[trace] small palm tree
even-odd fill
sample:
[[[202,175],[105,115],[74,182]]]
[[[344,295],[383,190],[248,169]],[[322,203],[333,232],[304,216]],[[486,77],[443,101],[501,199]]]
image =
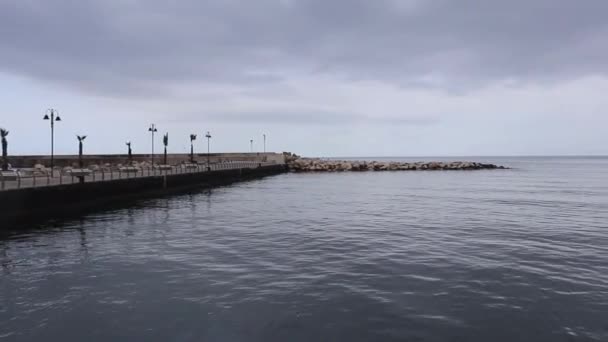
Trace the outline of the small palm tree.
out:
[[[0,132],[2,148],[2,171],[7,171],[8,169],[8,146],[7,137],[9,133],[9,131],[3,128],[0,128]]]
[[[131,161],[132,161],[132,152],[131,143],[132,142],[128,141],[127,140],[126,145],[128,148],[128,160]]]
[[[169,137],[167,132],[163,137],[164,151],[164,165],[168,164],[167,163],[167,148],[169,140]]]
[[[190,162],[193,163],[194,163],[194,155],[193,142],[196,140],[197,136],[196,134],[190,134],[191,147],[191,151]]]
[[[81,136],[77,135],[77,138],[79,142],[79,167],[82,168],[83,168],[83,159],[82,161],[83,153],[83,142],[86,138],[88,136]]]

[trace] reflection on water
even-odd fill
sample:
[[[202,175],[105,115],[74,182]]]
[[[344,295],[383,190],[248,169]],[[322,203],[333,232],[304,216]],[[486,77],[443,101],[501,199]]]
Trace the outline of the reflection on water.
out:
[[[76,220],[16,233],[0,241],[1,288],[0,311],[0,338],[9,341],[55,340],[60,341],[312,341],[608,341],[608,171],[608,159],[526,158],[486,161],[515,167],[507,171],[367,173],[284,175],[199,193],[145,201],[134,207],[97,213]]]

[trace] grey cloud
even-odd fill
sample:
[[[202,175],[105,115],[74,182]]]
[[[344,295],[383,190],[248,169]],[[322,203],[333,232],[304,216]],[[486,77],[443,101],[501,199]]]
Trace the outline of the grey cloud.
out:
[[[66,0],[5,0],[0,3],[0,71],[61,83],[89,92],[123,96],[163,94],[167,84],[194,81],[237,84],[271,83],[290,77],[289,70],[330,75],[350,80],[375,80],[405,86],[423,86],[468,88],[503,79],[531,82],[575,78],[591,74],[604,76],[608,69],[608,2],[601,0],[574,1],[568,0],[455,1],[449,0],[259,0],[255,1],[217,0],[148,1],[97,0],[70,1]],[[435,75],[437,80],[426,80],[427,75]]]
[[[272,112],[268,111],[260,112],[253,111],[243,112],[223,112],[207,113],[203,115],[196,113],[185,114],[176,116],[172,120],[180,122],[189,121],[194,122],[198,121],[211,122],[222,122],[246,124],[254,123],[269,122],[277,124],[316,125],[335,125],[358,124],[362,123],[367,124],[416,125],[431,125],[439,122],[438,118],[428,117],[414,117],[380,116],[373,116],[354,113],[341,113],[326,111],[297,111],[291,110],[289,111],[278,111]]]

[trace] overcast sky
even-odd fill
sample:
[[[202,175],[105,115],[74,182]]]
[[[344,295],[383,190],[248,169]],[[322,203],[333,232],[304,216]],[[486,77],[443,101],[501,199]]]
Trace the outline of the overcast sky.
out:
[[[213,151],[249,151],[249,139],[254,139],[256,151],[262,149],[262,134],[268,134],[268,151],[291,151],[310,156],[422,156],[608,154],[608,0],[595,0],[175,0],[0,0],[0,126],[10,130],[10,153],[33,154],[49,152],[50,128],[42,118],[47,107],[57,108],[64,120],[56,125],[56,153],[77,153],[76,133],[88,135],[84,150],[93,153],[124,153],[126,140],[132,140],[135,153],[149,153],[151,141],[146,127],[155,122],[161,133],[170,132],[170,152],[188,152],[190,134],[211,131]],[[197,149],[206,151],[206,143],[200,138]]]

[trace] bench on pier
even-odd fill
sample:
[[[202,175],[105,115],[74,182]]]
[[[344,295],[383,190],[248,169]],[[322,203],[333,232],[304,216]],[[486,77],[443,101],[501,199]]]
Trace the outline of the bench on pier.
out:
[[[156,165],[153,167],[159,170],[172,170],[172,166],[170,165]]]
[[[76,177],[80,177],[89,176],[92,172],[92,170],[88,169],[72,169],[67,171],[67,173],[71,176]]]
[[[141,169],[137,167],[129,166],[131,167],[120,167],[119,170],[120,172],[127,173],[137,173],[141,171]]]
[[[194,164],[190,163],[191,164],[183,164],[182,167],[186,169],[198,169],[199,167],[199,165],[198,164]]]
[[[20,168],[18,173],[22,176],[45,176],[49,174],[50,174],[51,169],[39,168]]]
[[[10,170],[8,171],[0,171],[0,180],[5,181],[15,181],[19,178],[19,174],[15,171],[14,170]]]

